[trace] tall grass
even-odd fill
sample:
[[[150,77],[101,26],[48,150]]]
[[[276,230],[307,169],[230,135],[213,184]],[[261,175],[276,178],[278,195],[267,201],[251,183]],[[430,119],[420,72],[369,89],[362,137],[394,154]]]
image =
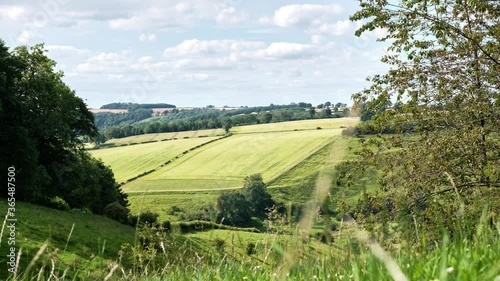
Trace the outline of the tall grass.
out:
[[[405,248],[389,253],[377,248],[377,243],[365,237],[360,239],[353,238],[347,246],[343,247],[341,252],[329,251],[313,256],[305,256],[295,255],[296,261],[291,265],[278,245],[268,248],[269,256],[275,255],[275,262],[266,262],[250,257],[238,258],[227,252],[216,251],[215,246],[205,245],[205,250],[196,245],[195,241],[189,241],[180,236],[164,233],[160,230],[141,230],[141,239],[152,239],[141,245],[131,246],[129,254],[135,255],[133,264],[127,264],[125,256],[117,257],[115,261],[110,261],[106,272],[96,276],[91,272],[72,272],[71,267],[64,270],[54,270],[54,259],[50,258],[53,253],[47,253],[43,246],[23,272],[19,272],[17,280],[201,280],[375,280],[500,280],[500,223],[493,227],[487,224],[480,224],[472,240],[462,240],[450,241],[445,235],[439,245],[433,249],[423,248],[411,251]],[[13,275],[7,280],[15,280]]]

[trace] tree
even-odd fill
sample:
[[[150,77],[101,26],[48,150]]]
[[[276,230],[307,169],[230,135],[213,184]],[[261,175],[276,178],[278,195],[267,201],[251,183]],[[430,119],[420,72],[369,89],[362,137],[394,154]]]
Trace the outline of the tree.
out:
[[[231,118],[226,118],[222,120],[222,124],[223,128],[224,129],[226,133],[230,133],[229,132],[233,125],[233,123]]]
[[[324,108],[324,117],[328,118],[332,117],[332,111],[328,106],[325,110]]]
[[[217,221],[226,224],[230,225],[243,226],[248,225],[251,220],[252,214],[251,205],[250,203],[241,192],[223,192],[218,198],[217,202],[217,206],[218,212]]]
[[[117,185],[110,169],[83,151],[82,138],[95,139],[98,135],[93,116],[83,101],[62,81],[63,73],[54,70],[56,63],[46,56],[43,43],[32,47],[20,46],[9,52],[0,39],[0,124],[0,144],[0,166],[6,170],[10,165],[16,168],[16,200],[23,200],[36,203],[49,204],[57,197],[68,203],[70,207],[87,207],[98,213],[102,213],[102,207],[117,200],[126,207],[126,198]]]
[[[326,101],[324,105],[327,107],[330,107],[331,106],[331,102],[327,101],[327,103]]]
[[[316,112],[315,108],[311,107],[309,110],[309,114],[311,119],[313,119],[316,113]]]
[[[263,217],[267,213],[268,209],[272,207],[275,203],[271,196],[268,192],[265,184],[260,174],[254,174],[245,178],[244,185],[242,192],[245,197],[251,205],[251,210],[253,215],[259,217]]]
[[[373,138],[366,142],[364,146],[373,145],[381,151],[398,149],[390,153],[375,153],[367,148],[362,155],[383,172],[381,181],[383,188],[380,196],[391,201],[392,213],[398,216],[410,234],[415,220],[425,221],[424,227],[435,227],[442,223],[450,232],[465,215],[476,220],[487,202],[493,209],[491,213],[499,213],[500,145],[498,136],[500,127],[499,109],[500,77],[500,3],[496,1],[465,0],[461,1],[403,1],[398,3],[370,0],[361,2],[361,10],[352,15],[351,20],[365,20],[364,24],[356,32],[357,37],[368,30],[381,29],[387,30],[387,35],[378,40],[390,45],[382,61],[392,66],[388,73],[371,77],[371,86],[353,97],[356,105],[366,103],[368,111],[374,112],[370,125],[376,132],[382,132],[389,127],[397,134]],[[409,142],[403,137],[409,126],[418,134],[418,138]],[[398,112],[386,107],[392,100],[398,104]]]

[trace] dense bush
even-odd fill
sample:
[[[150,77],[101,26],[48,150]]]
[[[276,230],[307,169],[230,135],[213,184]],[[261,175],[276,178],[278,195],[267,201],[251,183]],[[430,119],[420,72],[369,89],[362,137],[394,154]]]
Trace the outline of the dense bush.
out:
[[[119,202],[115,202],[108,204],[104,209],[104,215],[114,220],[118,221],[122,223],[127,223],[128,221],[129,210],[121,205]]]
[[[70,209],[70,207],[67,202],[63,199],[57,196],[55,196],[50,200],[49,205],[50,207],[61,210],[65,210],[66,211]]]
[[[158,221],[159,214],[154,212],[149,211],[145,211],[147,212],[144,212],[139,215],[139,219],[140,223],[144,224],[148,224],[152,225],[157,223]]]

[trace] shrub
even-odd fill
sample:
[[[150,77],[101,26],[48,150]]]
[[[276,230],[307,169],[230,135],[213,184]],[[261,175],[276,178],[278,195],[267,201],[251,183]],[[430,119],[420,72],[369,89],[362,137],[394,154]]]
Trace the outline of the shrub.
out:
[[[218,238],[217,237],[214,241],[215,246],[217,250],[218,251],[223,252],[225,244],[225,240]]]
[[[319,127],[316,127],[317,130],[321,130],[323,128]]]
[[[51,199],[50,198],[49,206],[53,208],[61,210],[68,211],[70,208],[67,202],[63,199],[57,196],[56,196]]]
[[[139,220],[141,224],[152,224],[150,225],[157,223],[157,220],[159,216],[159,214],[154,212],[148,211],[145,212],[140,214],[139,216]]]
[[[249,242],[246,247],[246,251],[247,255],[251,256],[252,255],[256,253],[256,245],[254,243],[250,242]]]
[[[350,128],[344,128],[346,129],[342,130],[341,135],[344,136],[350,137],[351,136],[358,136],[360,134],[360,130],[358,128],[352,127],[348,127]]]
[[[167,220],[163,222],[162,223],[161,225],[163,229],[165,232],[170,232],[171,228],[171,224],[170,221]]]
[[[128,225],[133,226],[131,227],[136,227],[137,223],[138,217],[137,215],[129,215],[127,221],[128,219]]]
[[[127,209],[117,202],[113,202],[105,206],[104,211],[104,215],[107,217],[122,223],[127,223],[129,211]]]

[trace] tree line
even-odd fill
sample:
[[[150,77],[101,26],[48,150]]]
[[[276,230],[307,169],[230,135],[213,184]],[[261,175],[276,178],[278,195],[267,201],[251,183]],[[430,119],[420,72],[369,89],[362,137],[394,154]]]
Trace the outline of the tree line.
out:
[[[287,105],[274,105],[258,107],[246,107],[234,110],[218,110],[211,108],[202,108],[187,110],[179,110],[165,111],[162,116],[151,117],[151,111],[144,109],[136,109],[124,114],[104,113],[95,113],[95,120],[96,126],[101,129],[101,136],[93,141],[101,143],[108,139],[125,137],[143,134],[197,130],[223,128],[227,130],[233,126],[237,126],[272,123],[309,119],[330,118],[339,118],[349,115],[349,109],[345,108],[340,111],[340,107],[333,106],[332,109],[328,106],[319,110],[306,103],[293,104]],[[339,104],[345,107],[345,104]]]
[[[100,109],[122,109],[133,110],[139,108],[147,109],[158,108],[176,108],[176,106],[171,104],[163,103],[143,104],[132,103],[128,103],[116,102],[117,103],[112,103],[106,104],[100,107]]]

